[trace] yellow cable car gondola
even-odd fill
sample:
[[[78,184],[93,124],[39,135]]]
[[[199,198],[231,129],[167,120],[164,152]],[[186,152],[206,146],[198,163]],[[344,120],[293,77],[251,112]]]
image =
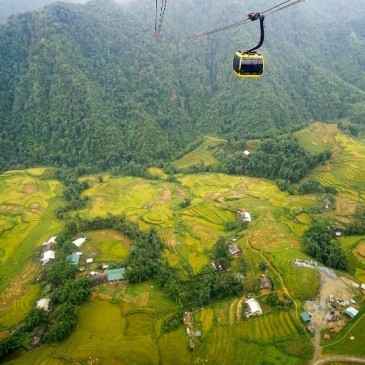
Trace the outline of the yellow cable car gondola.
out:
[[[252,13],[247,16],[253,21],[259,19],[260,23],[261,35],[260,40],[257,46],[249,50],[244,52],[238,51],[235,54],[233,61],[233,70],[236,76],[243,78],[257,78],[261,77],[264,69],[264,60],[262,55],[257,53],[256,50],[262,46],[264,39],[264,26],[263,24],[264,20],[264,16],[259,13]]]

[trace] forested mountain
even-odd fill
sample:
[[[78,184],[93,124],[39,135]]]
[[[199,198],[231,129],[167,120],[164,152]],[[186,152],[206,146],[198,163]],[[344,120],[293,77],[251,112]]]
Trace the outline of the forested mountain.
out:
[[[15,13],[19,13],[33,10],[38,9],[44,6],[57,2],[59,0],[1,0],[0,5],[0,20],[1,20]],[[62,0],[62,2],[67,3],[84,3],[88,0]],[[132,0],[116,0],[117,3],[124,4],[128,3]]]
[[[309,1],[266,18],[266,39],[262,51],[266,60],[265,75],[259,80],[242,80],[234,78],[231,68],[233,54],[238,49],[248,48],[257,43],[259,35],[258,23],[254,23],[193,42],[191,35],[243,19],[247,12],[265,9],[277,2],[264,0],[257,9],[237,1],[190,0],[169,2],[160,40],[152,37],[154,25],[154,4],[150,1],[133,1],[124,8],[111,1],[90,1],[86,5],[57,3],[35,12],[12,16],[0,25],[0,105],[1,135],[0,170],[37,165],[77,166],[97,170],[106,169],[123,164],[150,164],[172,160],[189,144],[205,134],[213,134],[236,138],[247,138],[271,135],[295,128],[312,120],[335,120],[348,117],[359,124],[363,121],[365,90],[365,25],[363,21],[365,6],[361,0],[346,2],[340,1],[335,4],[328,0],[317,3]]]

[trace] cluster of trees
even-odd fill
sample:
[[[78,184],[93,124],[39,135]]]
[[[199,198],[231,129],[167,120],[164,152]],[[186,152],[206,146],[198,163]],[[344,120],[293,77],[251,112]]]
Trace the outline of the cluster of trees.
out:
[[[247,175],[275,179],[279,179],[284,189],[287,188],[290,183],[297,182],[306,175],[308,171],[314,167],[318,163],[330,158],[332,154],[328,151],[324,152],[317,156],[312,156],[302,148],[293,136],[272,138],[263,140],[259,151],[253,151],[247,156],[242,153],[242,151],[237,152],[232,156],[228,156],[223,163],[223,168],[226,173],[231,174]]]
[[[39,326],[48,322],[48,315],[44,309],[37,308],[33,308],[22,323],[19,324],[10,336],[0,340],[0,361],[4,359],[15,351],[22,347],[24,341],[32,332],[35,328]]]
[[[344,252],[341,248],[337,241],[333,238],[331,228],[327,222],[312,224],[304,234],[302,240],[303,251],[305,252],[317,260],[325,264],[326,266],[341,270],[346,270],[348,266],[348,260]]]
[[[354,214],[350,223],[346,226],[345,230],[345,234],[351,235],[356,234],[365,234],[365,204],[359,204],[356,208],[355,214]]]
[[[207,305],[212,299],[219,299],[224,297],[237,295],[242,292],[244,281],[242,273],[245,271],[245,265],[243,261],[239,272],[214,269],[212,265],[205,265],[198,274],[194,274],[189,265],[184,265],[184,269],[187,274],[182,277],[177,270],[172,268],[165,264],[161,263],[158,271],[155,277],[158,285],[163,289],[167,296],[178,304],[179,310],[178,315],[168,318],[163,325],[165,331],[171,330],[181,323],[181,313],[186,310],[190,311]],[[224,238],[219,238],[212,249],[211,254],[212,258],[218,260],[228,268],[231,260],[228,249],[228,244]]]
[[[161,263],[161,257],[163,246],[162,242],[156,230],[153,228],[146,234],[140,234],[134,241],[133,247],[127,258],[125,275],[127,280],[132,283],[141,282],[153,277],[158,273]]]
[[[298,187],[300,194],[319,193],[337,194],[337,190],[335,187],[331,186],[325,186],[323,185],[318,181],[312,178],[310,178],[300,183]]]

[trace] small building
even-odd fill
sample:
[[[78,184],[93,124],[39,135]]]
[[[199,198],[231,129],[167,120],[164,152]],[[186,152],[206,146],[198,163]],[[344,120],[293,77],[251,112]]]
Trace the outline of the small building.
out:
[[[325,209],[329,209],[332,203],[331,202],[327,197],[322,197],[322,202]]]
[[[249,299],[244,302],[248,305],[249,312],[249,316],[255,316],[262,315],[263,312],[259,303],[258,303],[256,299],[252,298]]]
[[[245,211],[243,211],[239,209],[236,213],[238,217],[240,217],[243,222],[251,222],[251,216],[249,212]]]
[[[42,345],[42,339],[48,328],[47,324],[43,324],[35,328],[34,329],[32,335],[31,346],[34,348]]]
[[[97,273],[96,275],[90,276],[87,277],[90,282],[90,285],[93,286],[99,285],[107,282],[107,275],[104,273]]]
[[[55,251],[51,250],[49,250],[44,252],[41,259],[42,265],[44,265],[48,263],[53,261],[55,258]]]
[[[268,290],[272,291],[273,290],[273,286],[272,281],[266,276],[264,276],[260,278],[260,282],[259,286],[260,290]]]
[[[334,225],[330,227],[332,228],[331,229],[333,237],[340,237],[342,234],[344,230],[344,227],[338,225]]]
[[[233,244],[228,246],[230,254],[236,256],[237,256],[241,254],[241,252],[238,246],[236,245],[238,244]]]
[[[88,264],[93,263],[93,258],[88,258],[90,259],[86,259],[86,263]]]
[[[200,330],[195,331],[195,335],[194,333],[195,337],[201,337],[202,335]]]
[[[192,312],[184,312],[183,318],[183,322],[185,325],[189,325],[193,323],[193,321]]]
[[[69,263],[73,263],[71,264],[77,265],[79,264],[80,256],[74,253],[75,254],[72,254],[68,256],[67,255],[66,261]]]
[[[350,306],[348,307],[347,307],[345,311],[344,312],[344,313],[352,318],[353,318],[357,315],[359,311],[354,308]]]
[[[125,268],[118,268],[120,269],[115,269],[105,270],[105,273],[107,277],[107,281],[114,281],[123,280],[125,277]]]
[[[361,284],[360,287],[361,289],[365,290],[365,284]]]
[[[50,250],[55,250],[56,244],[53,242],[44,242],[46,243],[42,244],[42,251],[43,253]]]
[[[39,274],[36,280],[38,282],[42,282],[46,280],[47,276],[47,272],[46,270],[42,270]]]
[[[86,240],[86,238],[84,237],[82,237],[77,239],[71,242],[78,247],[82,247],[81,246]]]
[[[306,312],[302,312],[300,315],[303,322],[306,323],[310,323],[311,321],[311,315],[310,315]]]
[[[215,268],[217,270],[222,271],[224,270],[224,266],[217,260],[213,261],[211,263],[214,269]]]
[[[36,306],[37,308],[41,308],[47,311],[49,310],[50,303],[50,299],[46,298],[44,298],[42,299],[37,301]]]
[[[243,154],[246,156],[247,156],[251,153],[247,150],[246,150],[242,152],[244,153]]]

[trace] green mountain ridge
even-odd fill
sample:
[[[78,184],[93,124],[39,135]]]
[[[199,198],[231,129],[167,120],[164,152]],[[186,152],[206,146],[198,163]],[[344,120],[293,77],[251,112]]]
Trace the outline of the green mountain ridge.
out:
[[[127,164],[147,165],[163,163],[175,159],[191,143],[207,134],[238,139],[267,136],[298,128],[313,120],[333,121],[355,115],[361,122],[362,106],[365,95],[363,59],[364,53],[364,25],[359,21],[361,11],[352,12],[340,24],[333,15],[320,17],[321,6],[307,3],[266,19],[266,42],[262,50],[266,60],[265,74],[261,80],[240,80],[233,77],[231,69],[232,56],[235,50],[256,43],[258,36],[258,24],[250,24],[234,32],[228,32],[194,42],[190,38],[195,30],[205,30],[230,22],[234,14],[245,14],[234,0],[220,5],[208,0],[196,4],[191,1],[172,5],[168,9],[161,39],[152,38],[154,14],[153,4],[136,1],[123,8],[111,1],[92,1],[84,5],[57,3],[39,11],[12,16],[0,25],[0,116],[3,127],[0,136],[0,170],[41,165],[81,167],[89,171],[100,171]],[[350,67],[340,67],[348,60]]]

